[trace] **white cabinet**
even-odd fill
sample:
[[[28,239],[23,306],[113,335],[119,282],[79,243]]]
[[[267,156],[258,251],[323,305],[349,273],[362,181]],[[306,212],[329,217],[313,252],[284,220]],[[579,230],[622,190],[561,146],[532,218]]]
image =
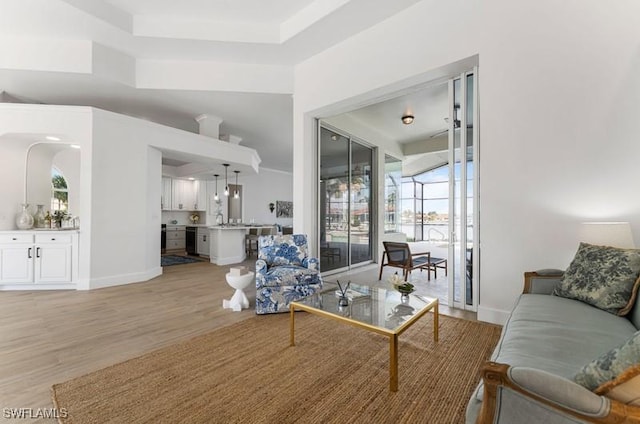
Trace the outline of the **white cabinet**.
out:
[[[207,211],[207,181],[196,181],[181,179],[173,179],[169,177],[162,177],[162,185],[161,204],[162,210],[193,211]]]
[[[193,181],[194,197],[195,195],[194,211],[207,211],[207,181]]]
[[[27,285],[41,284],[72,283],[74,279],[73,267],[74,263],[73,253],[77,253],[77,232],[49,231],[45,232],[20,232],[0,234],[0,285],[22,284]]]
[[[187,185],[190,181],[177,179],[172,179],[172,210],[188,210],[186,202],[187,190]]]
[[[71,269],[72,261],[71,252],[72,254],[71,236],[66,234],[60,235],[43,235],[37,234],[35,238],[35,276],[34,281],[41,283],[52,283],[67,282],[71,281],[72,277]]]
[[[193,181],[177,179],[172,179],[172,209],[175,210],[191,211],[195,210],[196,196]]]
[[[186,230],[185,226],[167,226],[166,231],[166,251],[175,250],[180,250],[184,251],[186,247],[186,240],[185,238],[186,234]]]
[[[161,194],[161,210],[172,210],[172,179],[168,177],[162,177]]]
[[[0,245],[0,283],[32,283],[34,271],[33,264],[33,248],[32,243],[22,244],[17,243],[14,245]]]
[[[210,252],[210,232],[208,228],[197,228],[197,254],[204,256],[209,256]]]

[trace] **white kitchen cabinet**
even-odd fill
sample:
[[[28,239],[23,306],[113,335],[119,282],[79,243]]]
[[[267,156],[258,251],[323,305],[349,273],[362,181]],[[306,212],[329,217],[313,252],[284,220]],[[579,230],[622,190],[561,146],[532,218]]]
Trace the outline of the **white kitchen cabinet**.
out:
[[[162,177],[162,183],[161,188],[162,186],[161,197],[161,210],[171,210],[173,206],[172,201],[172,179],[168,177]]]
[[[207,211],[207,181],[193,181],[193,185],[195,201],[194,206],[194,211]]]
[[[31,243],[24,245],[0,246],[0,282],[5,283],[20,284],[33,282],[34,269],[32,256],[33,254],[33,247]]]
[[[173,179],[169,177],[162,177],[162,191],[161,200],[162,210],[191,211],[207,211],[207,181],[195,181],[183,179]]]
[[[166,228],[166,251],[176,250],[180,250],[184,251],[186,248],[186,226],[169,226],[169,224]]]
[[[72,277],[71,267],[72,263],[71,252],[72,254],[71,236],[64,234],[44,235],[36,234],[35,239],[35,276],[34,281],[41,283],[55,283],[71,281]]]
[[[192,211],[196,202],[196,196],[194,192],[194,188],[193,181],[178,179],[172,179],[172,206],[173,210],[177,210]]]
[[[4,287],[14,285],[22,285],[33,288],[40,285],[45,288],[49,284],[60,284],[65,288],[69,283],[73,283],[75,278],[74,269],[77,265],[73,254],[77,255],[77,232],[66,231],[28,232],[9,232],[0,234],[0,284]]]
[[[208,228],[197,228],[197,254],[203,256],[209,256],[210,252],[210,232]]]

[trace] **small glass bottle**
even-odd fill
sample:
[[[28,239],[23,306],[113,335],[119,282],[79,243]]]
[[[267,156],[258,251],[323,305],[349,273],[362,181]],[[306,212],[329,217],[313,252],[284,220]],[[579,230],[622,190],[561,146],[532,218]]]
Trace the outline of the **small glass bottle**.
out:
[[[49,211],[47,211],[44,218],[44,228],[51,228],[52,223],[52,219]]]

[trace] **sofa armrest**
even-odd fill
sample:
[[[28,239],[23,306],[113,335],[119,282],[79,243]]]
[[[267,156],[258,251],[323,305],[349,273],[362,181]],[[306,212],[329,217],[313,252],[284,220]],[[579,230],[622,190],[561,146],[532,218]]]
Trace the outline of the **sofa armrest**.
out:
[[[510,367],[509,365],[489,362],[483,367],[482,374],[484,386],[483,401],[477,423],[487,423],[512,422],[513,416],[528,417],[528,422],[577,422],[608,423],[640,423],[640,408],[623,404],[605,397],[597,395],[570,380],[536,369],[521,367]]]
[[[266,276],[268,268],[266,261],[261,259],[257,259],[255,267],[255,278],[256,289],[260,289],[266,285]]]
[[[525,272],[524,277],[524,283],[523,294],[551,294],[555,285],[562,277],[565,272],[561,270],[549,269],[547,270],[542,270],[530,272]]]
[[[303,260],[303,261],[302,265],[306,268],[307,268],[311,270],[319,270],[319,262],[318,258],[312,257],[308,257]]]

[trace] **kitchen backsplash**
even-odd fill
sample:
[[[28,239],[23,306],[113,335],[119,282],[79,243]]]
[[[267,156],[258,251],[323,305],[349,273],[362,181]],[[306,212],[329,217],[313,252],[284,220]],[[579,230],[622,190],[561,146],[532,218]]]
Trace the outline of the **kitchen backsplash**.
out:
[[[176,211],[162,211],[161,223],[166,224],[189,225],[193,223],[190,217],[193,215],[197,215],[199,218],[197,224],[207,224],[206,219],[206,212],[198,212]],[[176,221],[175,223],[172,221]]]

